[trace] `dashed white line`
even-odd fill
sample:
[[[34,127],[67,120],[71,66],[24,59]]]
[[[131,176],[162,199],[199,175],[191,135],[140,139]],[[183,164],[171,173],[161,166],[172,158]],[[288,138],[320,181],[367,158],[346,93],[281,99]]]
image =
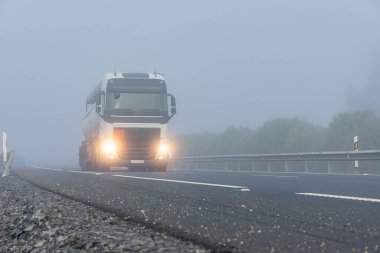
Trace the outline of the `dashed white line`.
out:
[[[111,176],[119,177],[137,179],[148,180],[157,181],[170,182],[188,184],[199,185],[210,186],[227,188],[238,189],[241,191],[250,191],[250,189],[246,187],[242,186],[228,185],[219,184],[207,183],[198,182],[188,181],[175,180],[165,179],[154,178],[140,177],[133,176],[119,175],[113,175]]]
[[[254,177],[269,177],[284,178],[298,178],[298,176],[289,176],[273,175],[251,175]]]
[[[48,168],[47,168],[36,166],[31,166],[31,168],[41,169],[46,170],[61,171],[61,172],[65,170],[60,169]]]
[[[52,168],[48,168],[36,166],[30,166],[33,168],[47,170],[58,171],[63,172],[80,173],[86,174],[101,175],[105,174],[107,173],[97,172],[82,171],[66,170]]]
[[[102,175],[106,173],[96,172],[81,171],[68,171],[74,173],[90,174],[97,175]]]
[[[358,201],[375,202],[380,203],[380,199],[370,198],[356,197],[352,196],[334,195],[328,194],[310,193],[296,193],[294,194],[300,195],[311,196],[320,197],[333,198],[337,199],[354,200]]]

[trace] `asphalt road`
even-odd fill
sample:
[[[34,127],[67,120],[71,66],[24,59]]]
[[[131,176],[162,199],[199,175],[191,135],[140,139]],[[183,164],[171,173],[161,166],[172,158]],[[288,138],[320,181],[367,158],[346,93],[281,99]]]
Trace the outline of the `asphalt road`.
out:
[[[170,171],[164,173],[115,171],[103,173],[57,170],[46,168],[30,168],[13,170],[19,177],[43,188],[117,214],[145,224],[157,230],[163,230],[178,237],[206,245],[215,251],[226,252],[380,252],[380,176],[362,175],[295,174],[239,172]]]

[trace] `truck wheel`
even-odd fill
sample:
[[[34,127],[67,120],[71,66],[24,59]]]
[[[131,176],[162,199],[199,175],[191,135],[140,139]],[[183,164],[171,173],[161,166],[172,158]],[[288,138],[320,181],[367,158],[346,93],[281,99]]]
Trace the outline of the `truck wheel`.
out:
[[[94,159],[90,159],[92,160],[89,162],[88,170],[93,171],[97,170],[97,165],[95,160]]]
[[[88,170],[87,169],[87,165],[88,167],[85,155],[85,147],[82,142],[82,144],[79,149],[79,165],[82,171]]]
[[[81,169],[82,171],[86,171],[90,170],[89,165],[90,164],[86,161],[82,161]]]

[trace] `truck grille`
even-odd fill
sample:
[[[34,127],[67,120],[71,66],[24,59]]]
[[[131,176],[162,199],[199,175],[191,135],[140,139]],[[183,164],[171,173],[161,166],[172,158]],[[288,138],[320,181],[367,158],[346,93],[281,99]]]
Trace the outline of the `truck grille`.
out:
[[[135,160],[145,160],[154,159],[156,155],[160,139],[160,128],[114,128],[114,137],[121,142],[119,146],[121,149],[119,153],[120,158],[124,159]]]

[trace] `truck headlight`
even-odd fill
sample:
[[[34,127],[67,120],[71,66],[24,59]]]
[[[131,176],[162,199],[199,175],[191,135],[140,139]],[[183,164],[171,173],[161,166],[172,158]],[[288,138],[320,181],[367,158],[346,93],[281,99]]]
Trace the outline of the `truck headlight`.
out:
[[[102,150],[103,154],[104,154],[111,157],[111,158],[115,156],[116,156],[117,148],[115,141],[112,139],[105,139],[102,143]]]
[[[168,159],[170,156],[170,150],[171,152],[170,148],[169,143],[168,145],[167,141],[161,141],[161,142],[158,148],[156,159]]]

